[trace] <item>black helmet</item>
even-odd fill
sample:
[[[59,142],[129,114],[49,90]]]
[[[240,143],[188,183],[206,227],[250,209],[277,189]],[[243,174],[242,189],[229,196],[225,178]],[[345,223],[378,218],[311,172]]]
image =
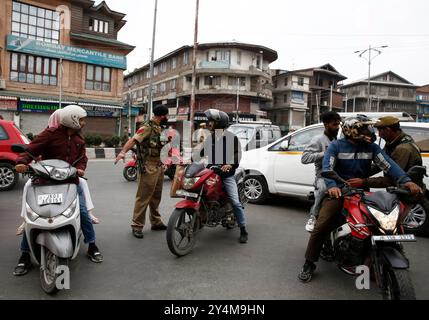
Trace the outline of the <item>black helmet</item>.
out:
[[[343,133],[346,138],[355,140],[367,143],[371,143],[375,142],[376,138],[375,132],[373,126],[374,122],[370,120],[367,116],[363,115],[358,115],[358,116],[345,119],[342,125],[342,129]]]
[[[210,109],[205,111],[205,114],[208,119],[209,122],[214,120],[215,124],[215,129],[223,129],[227,128],[229,124],[229,119],[230,121],[228,114],[222,111],[215,109]]]

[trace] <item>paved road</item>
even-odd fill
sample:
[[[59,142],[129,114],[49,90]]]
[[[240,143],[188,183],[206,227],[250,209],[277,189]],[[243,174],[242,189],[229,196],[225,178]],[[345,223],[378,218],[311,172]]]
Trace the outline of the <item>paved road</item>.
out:
[[[57,297],[63,299],[260,299],[380,299],[377,290],[361,291],[355,290],[354,279],[337,270],[334,265],[324,262],[319,263],[317,275],[312,283],[304,285],[298,282],[296,277],[301,266],[308,237],[304,229],[309,203],[289,198],[275,198],[264,206],[249,205],[246,210],[249,221],[250,243],[243,245],[238,243],[238,230],[228,231],[222,228],[208,229],[201,233],[192,255],[178,259],[169,252],[165,238],[165,232],[154,232],[146,225],[144,241],[132,237],[129,226],[136,184],[127,182],[121,177],[122,166],[114,167],[110,161],[90,162],[88,172],[89,182],[96,208],[96,214],[103,222],[96,227],[98,242],[106,261],[100,265],[93,264],[85,256],[85,248],[81,248],[81,254],[71,265],[71,290],[59,293]],[[35,268],[26,277],[17,278],[12,276],[12,271],[17,261],[19,239],[14,235],[16,226],[20,223],[19,212],[22,182],[19,188],[13,191],[0,193],[0,299],[52,299],[43,293],[39,285],[38,272]],[[419,238],[419,242],[405,246],[412,265],[411,272],[418,299],[429,299],[429,279],[427,272],[429,257],[429,239]],[[170,183],[167,178],[165,183],[164,198],[161,208],[163,219],[167,222],[175,202],[168,197]]]

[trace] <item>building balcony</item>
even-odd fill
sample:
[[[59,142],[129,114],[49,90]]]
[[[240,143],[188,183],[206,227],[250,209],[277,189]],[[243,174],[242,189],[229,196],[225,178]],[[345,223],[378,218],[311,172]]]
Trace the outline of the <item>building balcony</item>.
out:
[[[201,61],[198,65],[198,69],[229,69],[230,67],[230,61],[226,60],[222,61]]]
[[[239,96],[256,97],[266,100],[272,100],[272,94],[270,90],[263,89],[256,91],[240,90],[238,93],[237,90],[231,90],[231,89],[214,86],[208,87],[196,89],[196,95],[230,95],[237,96],[237,92]],[[178,97],[191,95],[191,89],[190,87],[182,91],[177,93]]]

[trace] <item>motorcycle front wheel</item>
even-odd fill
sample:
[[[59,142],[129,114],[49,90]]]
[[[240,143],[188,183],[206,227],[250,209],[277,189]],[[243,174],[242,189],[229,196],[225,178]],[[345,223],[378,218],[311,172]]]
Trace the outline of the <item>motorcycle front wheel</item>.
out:
[[[134,167],[125,167],[123,171],[123,175],[126,180],[132,182],[132,181],[136,181],[137,177],[137,169]]]
[[[193,223],[193,218],[196,214],[194,210],[188,209],[175,209],[170,217],[167,228],[166,238],[169,249],[173,254],[179,257],[185,256],[191,252],[195,245],[196,241],[196,235],[195,233],[198,229],[200,224],[198,215],[195,218],[195,222]]]
[[[41,286],[44,291],[48,294],[53,295],[59,291],[57,284],[57,280],[59,275],[63,268],[68,268],[68,259],[59,258],[48,249],[45,247],[43,251],[45,256],[44,259],[45,263],[45,267],[40,267],[40,276]]]
[[[410,277],[408,269],[394,269],[389,266],[384,266],[384,279],[385,287],[383,291],[383,298],[386,300],[416,300],[414,288]]]

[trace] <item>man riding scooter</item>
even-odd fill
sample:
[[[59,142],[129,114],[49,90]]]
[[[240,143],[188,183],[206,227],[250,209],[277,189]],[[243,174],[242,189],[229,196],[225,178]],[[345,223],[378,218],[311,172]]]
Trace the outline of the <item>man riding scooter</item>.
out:
[[[237,184],[234,176],[241,159],[241,148],[239,140],[233,133],[225,130],[228,126],[229,122],[229,117],[225,112],[215,109],[209,109],[204,113],[208,119],[208,129],[212,134],[205,139],[204,148],[201,153],[202,156],[208,156],[208,165],[216,165],[221,167],[221,171],[220,175],[223,181],[225,189],[231,201],[238,224],[240,228],[240,232],[239,243],[247,243],[248,239],[248,234],[246,228],[246,218],[244,212],[243,206],[240,201]]]
[[[85,142],[78,132],[85,126],[86,111],[77,105],[69,105],[62,110],[61,115],[61,126],[57,128],[49,128],[42,132],[27,147],[27,151],[36,158],[40,156],[42,160],[53,159],[62,160],[74,165],[80,177],[84,177],[88,159],[86,155]],[[103,257],[95,243],[95,233],[92,222],[85,205],[85,200],[83,191],[79,186],[79,180],[76,178],[73,182],[78,185],[78,189],[80,206],[81,226],[85,241],[89,245],[87,254],[91,261],[95,263],[102,263]],[[14,276],[21,276],[27,274],[32,265],[31,262],[30,250],[25,232],[21,244],[21,250],[22,254],[14,271]],[[28,169],[28,165],[32,160],[29,154],[21,154],[17,161],[16,171],[19,173],[25,173]]]

